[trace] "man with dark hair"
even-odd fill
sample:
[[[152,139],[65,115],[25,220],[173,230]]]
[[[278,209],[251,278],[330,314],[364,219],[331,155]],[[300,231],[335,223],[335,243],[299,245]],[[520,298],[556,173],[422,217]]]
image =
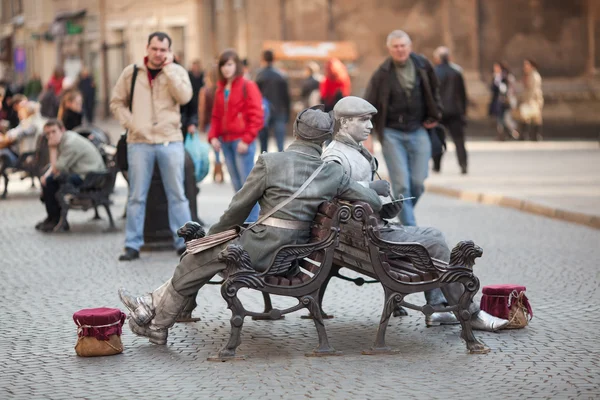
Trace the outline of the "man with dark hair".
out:
[[[180,108],[181,115],[182,130],[184,138],[184,142],[187,135],[196,131],[198,127],[198,105],[199,91],[204,85],[204,73],[201,68],[200,60],[194,60],[192,63],[191,68],[188,72],[192,88],[192,99],[186,104]]]
[[[443,106],[443,113],[441,122],[449,131],[455,145],[457,158],[462,174],[467,174],[467,154],[465,146],[465,140],[464,129],[466,121],[467,98],[465,85],[461,67],[451,62],[449,48],[441,46],[434,51],[435,72],[439,82],[440,95]],[[440,153],[437,158],[434,158],[434,171],[440,172],[441,168],[441,161],[443,153]]]
[[[168,48],[170,51],[172,43],[172,40],[169,35],[163,32],[157,31],[152,33],[151,33],[148,38],[148,46],[152,43],[152,39],[156,38],[159,42],[163,42],[166,39],[168,42]]]
[[[143,236],[147,197],[152,177],[155,161],[158,165],[168,203],[169,222],[177,251],[182,254],[184,247],[183,239],[177,237],[176,230],[191,219],[190,207],[184,191],[184,163],[185,157],[181,127],[181,119],[180,106],[188,103],[192,97],[192,87],[188,73],[183,67],[173,62],[174,58],[171,48],[171,40],[167,34],[160,32],[150,34],[146,51],[147,54],[142,63],[136,64],[137,72],[132,99],[131,88],[135,65],[126,66],[113,89],[110,105],[111,110],[120,123],[127,129],[127,148],[129,189],[126,230],[125,251],[118,259],[122,261],[129,261],[139,258],[139,251],[144,242]]]
[[[243,224],[257,201],[266,214],[291,196],[316,172],[308,186],[285,206],[250,229],[244,230],[239,237],[214,246],[194,254],[186,253],[176,268],[172,278],[151,293],[136,297],[131,295],[124,289],[119,289],[119,296],[130,312],[129,326],[135,334],[149,338],[150,342],[162,345],[166,344],[169,329],[185,306],[196,297],[197,291],[215,275],[225,269],[225,265],[217,259],[219,254],[230,243],[238,243],[247,251],[255,268],[260,271],[267,270],[281,245],[306,244],[310,237],[310,227],[321,203],[337,197],[351,201],[366,201],[376,212],[381,209],[381,201],[375,191],[364,187],[349,178],[341,166],[335,163],[324,163],[321,159],[322,143],[331,137],[333,122],[330,115],[318,109],[307,109],[299,114],[294,125],[295,139],[285,152],[260,155],[244,186],[234,196],[228,208],[217,223],[210,228],[209,235],[221,233]]]
[[[41,177],[42,191],[42,196],[47,212],[47,219],[37,224],[35,228],[44,232],[50,232],[69,231],[69,226],[67,222],[58,227],[61,210],[56,195],[61,185],[68,183],[76,186],[80,186],[89,172],[104,172],[106,168],[100,153],[91,141],[75,132],[67,131],[60,120],[52,119],[45,123],[43,130],[48,142],[49,151],[56,154],[56,160],[50,157],[51,165],[45,175]]]
[[[268,151],[269,132],[274,130],[278,151],[283,151],[286,132],[286,126],[289,118],[290,108],[290,99],[287,79],[282,72],[273,67],[274,55],[273,50],[267,50],[263,52],[263,62],[264,66],[257,75],[256,80],[263,97],[263,107],[266,114],[270,116],[264,127],[259,134],[259,138],[261,147],[261,153]]]

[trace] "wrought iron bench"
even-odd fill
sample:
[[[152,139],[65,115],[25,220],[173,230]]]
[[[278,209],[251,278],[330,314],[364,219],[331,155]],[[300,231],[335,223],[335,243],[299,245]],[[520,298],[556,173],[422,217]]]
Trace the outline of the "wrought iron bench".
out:
[[[271,266],[264,272],[257,272],[252,266],[247,252],[239,245],[232,244],[220,253],[219,259],[227,264],[225,278],[221,286],[221,293],[232,312],[230,338],[226,345],[214,356],[208,359],[212,361],[224,361],[244,357],[236,355],[236,349],[240,345],[242,326],[246,315],[262,319],[277,319],[286,314],[305,308],[311,313],[318,333],[319,345],[314,351],[306,354],[308,356],[340,355],[329,344],[320,307],[321,302],[319,296],[320,289],[329,275],[338,238],[340,219],[350,214],[350,208],[345,205],[338,205],[331,203],[325,203],[319,208],[318,221],[313,225],[310,243],[302,245],[284,245],[277,253]],[[270,302],[269,294],[298,298],[298,305],[282,310],[269,307],[263,312],[253,312],[245,309],[237,294],[242,287],[261,291]]]
[[[21,177],[21,181],[27,178],[31,178],[31,187],[35,188],[35,178],[39,178],[40,174],[38,165],[36,162],[36,152],[29,152],[19,155],[16,165],[3,168],[0,172],[0,176],[4,179],[4,189],[0,197],[2,199],[6,199],[8,192],[9,174],[17,172],[22,172],[25,174]]]
[[[55,229],[59,229],[66,221],[67,215],[70,209],[77,209],[85,211],[92,208],[96,211],[94,219],[100,219],[97,208],[103,205],[109,218],[109,231],[115,230],[115,226],[112,214],[110,208],[110,195],[114,188],[116,177],[116,169],[110,167],[107,172],[100,173],[96,172],[88,173],[81,185],[77,187],[69,183],[65,183],[61,185],[56,197],[61,207],[61,214],[59,222]]]
[[[338,202],[351,208],[351,217],[341,219],[339,243],[334,254],[332,270],[333,274],[341,268],[347,268],[381,282],[384,289],[385,297],[383,310],[374,346],[362,354],[395,353],[385,343],[385,333],[391,314],[397,307],[402,306],[430,315],[435,312],[454,311],[462,326],[461,337],[465,340],[469,353],[488,353],[489,349],[474,337],[470,321],[471,315],[468,309],[473,297],[479,289],[479,282],[472,269],[476,258],[482,256],[482,250],[471,241],[459,242],[452,251],[450,263],[431,258],[424,246],[418,243],[397,243],[387,241],[381,238],[379,231],[384,223],[368,204],[360,202],[352,203]],[[404,301],[406,295],[442,287],[452,283],[464,284],[465,290],[458,304],[453,306],[419,306]],[[327,279],[319,294],[319,300],[322,301],[327,285]]]

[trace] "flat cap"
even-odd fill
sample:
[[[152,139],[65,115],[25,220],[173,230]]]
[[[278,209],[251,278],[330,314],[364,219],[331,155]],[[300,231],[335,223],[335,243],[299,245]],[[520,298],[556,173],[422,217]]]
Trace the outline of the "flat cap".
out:
[[[299,137],[305,140],[312,141],[323,141],[328,139],[332,136],[333,130],[333,120],[330,114],[323,111],[324,107],[321,105],[319,106],[315,106],[304,110],[299,113],[294,123],[294,133]]]
[[[377,109],[367,101],[361,98],[354,96],[348,96],[339,100],[333,108],[334,114],[335,119],[339,119],[343,117],[355,117],[367,115],[372,115],[377,113]]]

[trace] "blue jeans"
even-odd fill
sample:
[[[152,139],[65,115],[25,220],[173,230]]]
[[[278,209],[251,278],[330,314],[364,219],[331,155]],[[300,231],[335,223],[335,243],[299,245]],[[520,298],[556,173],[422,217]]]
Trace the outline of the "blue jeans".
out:
[[[284,150],[284,146],[286,131],[286,127],[288,120],[288,115],[273,115],[270,119],[268,125],[263,128],[259,133],[259,137],[261,150],[261,153],[268,152],[268,146],[269,132],[274,131],[278,149],[279,153]]]
[[[183,142],[172,142],[167,145],[138,143],[127,144],[129,171],[128,169],[129,191],[127,207],[126,235],[125,246],[138,251],[144,243],[143,236],[147,197],[152,178],[155,162],[157,162],[168,204],[168,216],[170,229],[173,234],[175,248],[180,248],[184,246],[184,240],[176,235],[177,229],[192,219],[189,204],[184,192],[184,166],[185,156]]]
[[[8,148],[3,148],[1,149],[0,150],[0,161],[4,161],[4,168],[9,168],[15,166],[18,160],[18,156],[13,151]]]
[[[256,150],[256,141],[252,142],[248,147],[248,150],[246,154],[239,154],[237,151],[237,146],[241,139],[230,142],[222,142],[222,149],[228,171],[235,191],[239,191],[242,187],[254,165],[254,158]],[[245,222],[255,222],[258,218],[260,209],[257,203],[251,211]]]
[[[414,207],[424,191],[424,182],[428,175],[429,163],[431,156],[431,143],[427,131],[423,128],[410,132],[404,132],[389,128],[385,128],[382,146],[384,158],[386,162],[391,182],[393,195],[398,198],[402,195],[406,197],[415,197],[415,199],[403,202],[403,206],[400,216],[401,224],[409,226],[417,226],[414,214]]]

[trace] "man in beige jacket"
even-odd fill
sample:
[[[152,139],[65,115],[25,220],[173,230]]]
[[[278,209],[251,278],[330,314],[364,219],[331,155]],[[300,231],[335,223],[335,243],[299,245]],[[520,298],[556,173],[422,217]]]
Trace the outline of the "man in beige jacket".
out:
[[[170,36],[161,32],[155,32],[149,35],[146,56],[143,63],[126,66],[113,89],[110,105],[111,110],[120,123],[127,129],[127,146],[129,189],[127,212],[125,251],[118,259],[122,261],[129,261],[139,258],[139,251],[143,243],[143,237],[146,202],[155,162],[158,164],[168,203],[169,224],[175,241],[175,247],[179,253],[184,251],[184,241],[175,234],[178,228],[191,220],[189,204],[184,192],[184,163],[185,157],[182,134],[180,127],[180,106],[189,102],[192,96],[192,88],[187,71],[182,67],[174,63]],[[138,71],[131,99],[131,85],[135,67]]]

